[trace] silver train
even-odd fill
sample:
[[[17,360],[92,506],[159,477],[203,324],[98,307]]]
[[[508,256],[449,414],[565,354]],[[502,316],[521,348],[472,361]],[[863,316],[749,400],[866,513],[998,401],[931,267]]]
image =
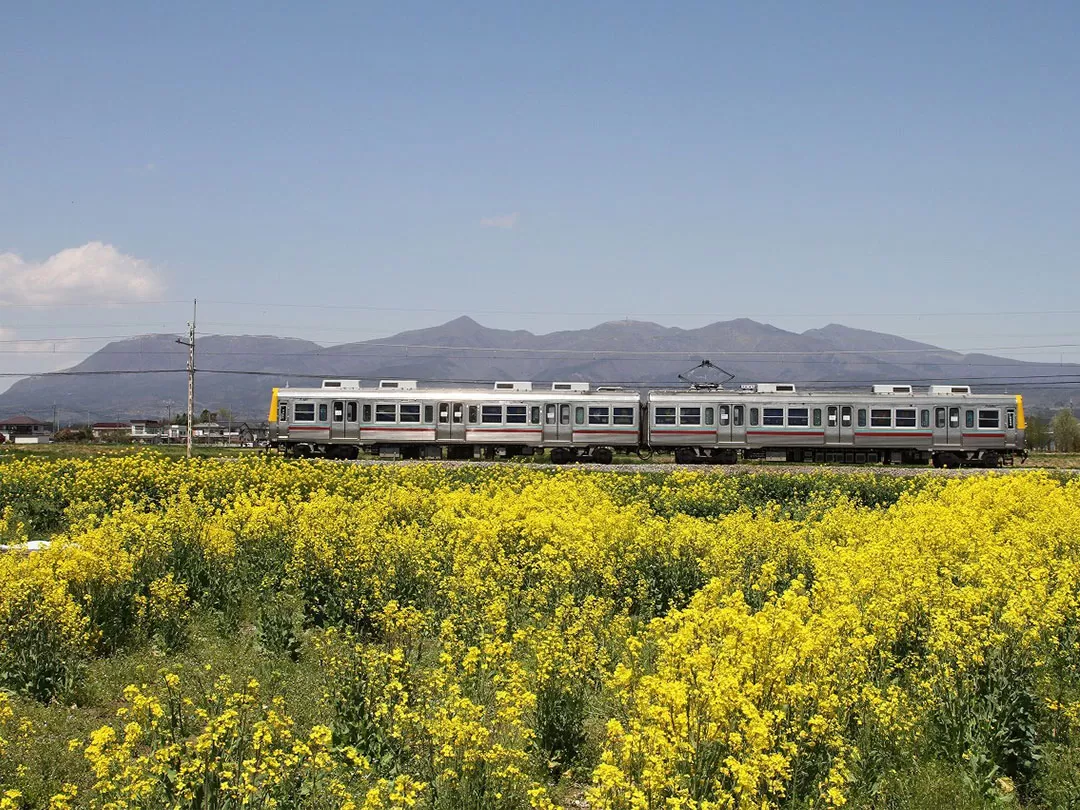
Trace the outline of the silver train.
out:
[[[415,380],[381,380],[377,386],[362,387],[359,380],[324,380],[319,388],[274,388],[269,415],[271,444],[289,455],[355,459],[364,451],[383,458],[448,459],[500,458],[549,452],[553,464],[583,461],[610,463],[616,453],[671,452],[678,463],[736,463],[740,458],[794,462],[926,464],[949,467],[1010,465],[1025,457],[1023,400],[1019,395],[973,393],[967,385],[933,385],[918,392],[909,385],[874,385],[870,391],[799,392],[794,385],[780,383],[651,391],[644,395],[633,390],[559,381],[541,390],[529,382],[497,382],[492,389],[420,388]]]

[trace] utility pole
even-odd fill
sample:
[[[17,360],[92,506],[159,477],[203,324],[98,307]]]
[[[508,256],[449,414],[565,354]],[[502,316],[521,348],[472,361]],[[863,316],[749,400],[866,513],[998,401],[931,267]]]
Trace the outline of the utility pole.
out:
[[[187,368],[188,376],[187,427],[186,436],[186,456],[190,459],[192,452],[193,431],[194,421],[194,394],[195,372],[195,341],[197,306],[197,298],[193,303],[193,316],[189,326],[188,340],[177,339],[176,343],[189,347],[189,352]]]

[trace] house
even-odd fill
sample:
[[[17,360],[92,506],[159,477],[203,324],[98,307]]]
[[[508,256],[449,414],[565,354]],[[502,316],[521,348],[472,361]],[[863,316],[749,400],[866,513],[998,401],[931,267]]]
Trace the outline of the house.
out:
[[[130,438],[132,434],[132,425],[127,422],[100,422],[92,424],[91,429],[92,435],[95,440],[110,441],[122,441]]]
[[[133,441],[144,443],[155,443],[160,441],[163,436],[163,427],[160,421],[148,419],[133,419],[131,422],[131,437]]]
[[[16,444],[24,444],[47,443],[51,441],[52,433],[52,425],[25,415],[16,415],[0,420],[0,432],[4,437],[5,441],[9,441]]]
[[[229,431],[227,427],[215,422],[195,423],[193,430],[193,442],[204,444],[224,444],[228,443],[229,437]]]
[[[187,434],[187,429],[186,425],[178,424],[171,424],[164,427],[162,434],[165,440],[171,443],[181,443],[186,442]]]

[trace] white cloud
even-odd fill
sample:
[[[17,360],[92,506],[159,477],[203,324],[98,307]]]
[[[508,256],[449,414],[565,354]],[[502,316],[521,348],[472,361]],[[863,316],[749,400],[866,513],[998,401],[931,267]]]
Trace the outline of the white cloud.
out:
[[[0,304],[60,305],[70,303],[106,303],[112,301],[145,301],[161,293],[164,285],[157,271],[146,261],[122,253],[113,246],[98,242],[90,242],[80,247],[66,249],[40,262],[27,261],[15,253],[0,253]]]
[[[513,229],[518,222],[519,216],[518,211],[513,213],[481,218],[480,223],[481,227],[491,227],[503,229]]]

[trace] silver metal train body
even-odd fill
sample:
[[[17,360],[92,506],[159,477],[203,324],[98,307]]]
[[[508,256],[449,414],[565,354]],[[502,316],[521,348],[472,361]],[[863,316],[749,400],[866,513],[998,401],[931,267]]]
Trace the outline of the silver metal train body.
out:
[[[1020,395],[973,394],[966,385],[934,386],[919,392],[906,385],[875,385],[871,392],[800,392],[791,384],[760,384],[733,390],[718,388],[650,391],[646,394],[577,382],[557,383],[541,391],[528,382],[498,382],[493,389],[421,389],[415,381],[387,380],[367,389],[355,380],[325,380],[321,388],[274,389],[270,414],[272,443],[290,455],[322,455],[332,458],[356,458],[362,450],[386,458],[490,458],[529,455],[549,450],[554,464],[582,460],[610,463],[615,452],[672,451],[679,463],[735,463],[739,458],[840,463],[933,463],[938,466],[1011,464],[1024,450],[1024,417]]]

